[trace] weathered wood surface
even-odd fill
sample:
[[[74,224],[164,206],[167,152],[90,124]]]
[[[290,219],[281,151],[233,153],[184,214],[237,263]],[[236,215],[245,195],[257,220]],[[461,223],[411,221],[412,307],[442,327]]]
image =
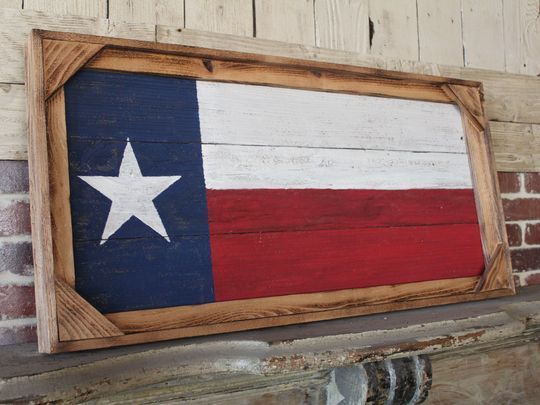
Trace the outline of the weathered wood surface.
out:
[[[25,105],[26,101],[25,89],[23,85],[11,84],[0,84],[0,122],[3,122],[0,126],[0,159],[27,160],[26,111]]]
[[[368,12],[369,0],[350,0],[346,1],[338,0],[327,0],[325,1],[315,1],[315,22],[316,46],[324,48],[355,52],[362,54],[368,53],[369,47],[369,29]]]
[[[505,64],[505,69],[509,72],[536,75],[540,74],[540,20],[539,16],[540,4],[540,0],[503,0]]]
[[[40,11],[51,14],[60,15],[71,15],[106,18],[108,11],[108,4],[107,0],[28,0],[24,0],[24,9]]]
[[[462,24],[461,21],[461,0],[447,0],[443,1],[421,0],[417,0],[418,22],[419,60],[423,62],[450,65],[463,66]]]
[[[24,49],[28,33],[32,29],[44,29],[128,38],[151,41],[155,40],[155,26],[151,24],[116,23],[106,19],[76,16],[62,16],[47,14],[30,10],[21,11],[12,9],[0,9],[0,18],[2,22],[0,26],[0,58],[3,62],[0,66],[0,82],[7,83],[24,83]]]
[[[65,119],[65,102],[63,89],[59,89],[47,102],[47,143],[49,150],[49,175],[56,180],[50,183],[51,215],[53,254],[55,258],[55,278],[64,282],[71,287],[75,287],[75,278],[73,254],[72,249],[66,249],[66,246],[73,246],[71,223],[71,208],[69,204],[69,197],[70,191],[69,186],[67,138]]]
[[[87,44],[63,41],[51,41],[45,40],[43,44],[45,64],[45,97],[47,98],[60,87],[91,58],[104,47],[98,44]]]
[[[80,297],[69,285],[57,279],[55,285],[57,304],[58,332],[60,341],[70,341],[84,339],[101,338],[124,335],[113,323],[112,323],[87,302]]]
[[[307,46],[233,36],[217,35],[209,33],[186,30],[179,32],[172,27],[157,26],[157,41],[166,43],[192,45],[212,48],[272,55],[360,66],[372,67],[406,72],[421,73],[481,81],[484,85],[487,114],[490,120],[509,122],[537,123],[540,112],[540,81],[534,77],[520,75],[504,74],[500,72],[477,69],[470,69],[454,66],[428,64],[397,59],[371,57],[353,53],[315,48]]]
[[[463,43],[465,67],[472,67],[504,71],[505,67],[505,58],[503,18],[502,1],[480,0],[463,0],[462,4],[463,28]]]
[[[462,355],[441,355],[432,357],[433,384],[425,404],[453,404],[457,403],[480,404],[510,403],[521,404],[532,404],[537,403],[540,396],[540,344],[534,341],[522,345],[506,348],[499,348],[481,353],[469,352]]]
[[[369,14],[372,21],[375,34],[373,37],[370,54],[387,58],[396,58],[417,61],[419,56],[417,12],[416,0],[401,0],[398,7],[393,0],[369,0]]]
[[[256,31],[255,36],[259,38],[275,40],[306,45],[315,45],[314,0],[274,0],[270,2],[263,0],[255,0],[254,4],[255,10]]]
[[[499,122],[491,122],[490,126],[496,160],[497,171],[540,171],[540,125],[523,124]]]
[[[537,360],[533,350],[519,349],[515,360],[504,360],[499,356],[483,354],[483,362],[467,363],[467,370],[454,359],[474,358],[477,353],[485,353],[496,348],[498,354],[512,353],[511,345],[520,345],[538,336],[538,319],[539,290],[532,287],[521,290],[521,295],[494,300],[404,311],[387,314],[246,332],[216,337],[210,337],[58,356],[44,356],[37,353],[33,344],[0,347],[0,402],[13,402],[14,398],[48,401],[62,400],[85,401],[112,398],[133,402],[130,392],[138,399],[146,393],[145,401],[163,397],[168,392],[175,399],[186,397],[192,398],[212,392],[237,392],[262,386],[274,387],[284,382],[295,384],[322,377],[317,373],[332,368],[376,361],[419,353],[429,353],[433,363],[435,383],[432,393],[434,398],[444,398],[456,392],[452,384],[460,377],[473,381],[473,386],[464,381],[464,395],[474,398],[484,388],[477,385],[484,384],[495,390],[496,379],[487,381],[482,378],[495,375],[483,372],[482,364],[504,379],[499,382],[513,386],[503,385],[507,394],[516,393],[527,381],[531,368],[521,367],[514,369],[513,377],[507,377],[511,369],[497,367],[498,359],[507,366],[517,365],[524,354],[526,365]],[[222,385],[217,379],[221,375],[227,375]]]
[[[406,86],[402,86],[401,82],[382,77],[367,77],[363,75],[362,80],[358,80],[358,75],[353,72],[343,72],[337,75],[331,67],[325,68],[321,66],[315,67],[317,74],[302,66],[297,61],[293,66],[236,60],[222,60],[219,56],[214,59],[208,57],[199,59],[194,57],[118,49],[106,49],[97,57],[89,62],[88,67],[107,70],[141,73],[153,73],[165,75],[194,77],[218,81],[293,87],[297,89],[322,89],[326,91],[345,92],[356,94],[377,95],[438,102],[448,102],[449,98],[437,83],[412,82]]]
[[[137,0],[133,1],[119,0],[108,0],[108,6],[109,18],[113,21],[135,23],[162,24],[171,25],[179,28],[184,26],[184,0]]]
[[[211,32],[229,34],[244,36],[253,36],[254,32],[253,11],[253,0],[185,0],[185,24],[186,28]]]
[[[46,109],[43,91],[45,85],[43,71],[44,71],[42,41],[36,33],[32,33],[28,40],[28,47],[26,63],[31,68],[27,70],[26,83],[28,130],[29,166],[29,186],[32,199],[31,209],[33,261],[35,270],[36,306],[36,312],[38,320],[38,345],[40,351],[48,352],[52,351],[58,340],[58,330],[56,306],[53,251],[52,246],[52,225],[50,215],[51,209],[49,197],[48,154],[46,131]]]

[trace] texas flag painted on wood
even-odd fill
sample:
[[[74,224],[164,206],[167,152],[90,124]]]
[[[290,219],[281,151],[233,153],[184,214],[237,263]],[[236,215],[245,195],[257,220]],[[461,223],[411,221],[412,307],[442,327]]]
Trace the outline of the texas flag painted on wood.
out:
[[[461,119],[456,105],[233,83],[223,83],[159,76],[82,70],[65,87],[76,290],[102,313],[114,312],[405,283],[480,275],[485,267]]]

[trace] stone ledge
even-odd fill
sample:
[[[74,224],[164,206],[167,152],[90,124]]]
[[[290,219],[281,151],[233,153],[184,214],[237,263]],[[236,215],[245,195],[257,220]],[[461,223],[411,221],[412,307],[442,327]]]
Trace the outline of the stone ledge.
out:
[[[199,384],[208,385],[210,380],[215,381],[215,387],[234,384],[267,387],[271,384],[288,384],[306,379],[323,378],[332,368],[421,354],[430,354],[434,359],[451,353],[495,349],[529,342],[540,339],[540,285],[519,290],[516,296],[478,302],[419,309],[261,330],[88,352],[51,355],[38,355],[35,345],[13,345],[0,347],[0,402],[18,399],[33,400],[40,402],[60,399],[85,400],[115,394],[144,386],[193,386]]]

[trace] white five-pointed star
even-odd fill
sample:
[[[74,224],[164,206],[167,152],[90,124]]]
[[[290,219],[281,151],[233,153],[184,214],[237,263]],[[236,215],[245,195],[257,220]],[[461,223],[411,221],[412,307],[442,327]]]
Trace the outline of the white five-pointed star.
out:
[[[100,244],[105,243],[111,235],[132,217],[136,217],[168,241],[170,240],[162,221],[153,202],[156,197],[181,178],[181,176],[143,176],[128,137],[121,163],[118,176],[77,176],[112,201],[112,203],[102,236]]]

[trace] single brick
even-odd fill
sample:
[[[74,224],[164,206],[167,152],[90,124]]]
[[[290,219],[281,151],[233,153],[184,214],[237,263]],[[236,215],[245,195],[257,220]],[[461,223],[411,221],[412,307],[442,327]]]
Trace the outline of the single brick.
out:
[[[30,218],[29,203],[24,201],[13,201],[0,209],[0,235],[5,236],[13,235],[30,234]]]
[[[517,249],[511,251],[512,266],[514,271],[519,271],[536,270],[540,269],[540,248],[530,248],[528,249]]]
[[[540,193],[540,173],[526,173],[525,176],[525,188],[527,192],[532,193]]]
[[[540,284],[540,273],[535,273],[526,276],[524,281],[523,286],[526,286]]]
[[[11,242],[0,244],[0,272],[4,271],[8,271],[12,273],[29,276],[33,275],[32,258],[32,247],[30,242]]]
[[[506,229],[508,237],[508,242],[510,246],[520,246],[522,243],[522,234],[520,226],[516,224],[506,224]]]
[[[512,200],[503,199],[503,208],[506,220],[533,220],[540,219],[540,198],[520,198]]]
[[[35,316],[35,305],[34,286],[5,285],[0,287],[0,318],[5,319],[11,319],[25,317]]]
[[[520,191],[520,177],[518,173],[508,172],[498,172],[498,177],[500,189],[501,193],[515,193]]]
[[[0,160],[0,193],[23,193],[28,192],[29,183],[28,176],[28,165],[26,161],[22,161]]]
[[[36,326],[31,324],[30,326],[8,327],[0,327],[0,345],[5,345],[23,343],[33,342],[37,341]]]
[[[526,243],[531,245],[540,244],[540,223],[536,223],[538,224],[527,224],[525,228],[525,241]]]

